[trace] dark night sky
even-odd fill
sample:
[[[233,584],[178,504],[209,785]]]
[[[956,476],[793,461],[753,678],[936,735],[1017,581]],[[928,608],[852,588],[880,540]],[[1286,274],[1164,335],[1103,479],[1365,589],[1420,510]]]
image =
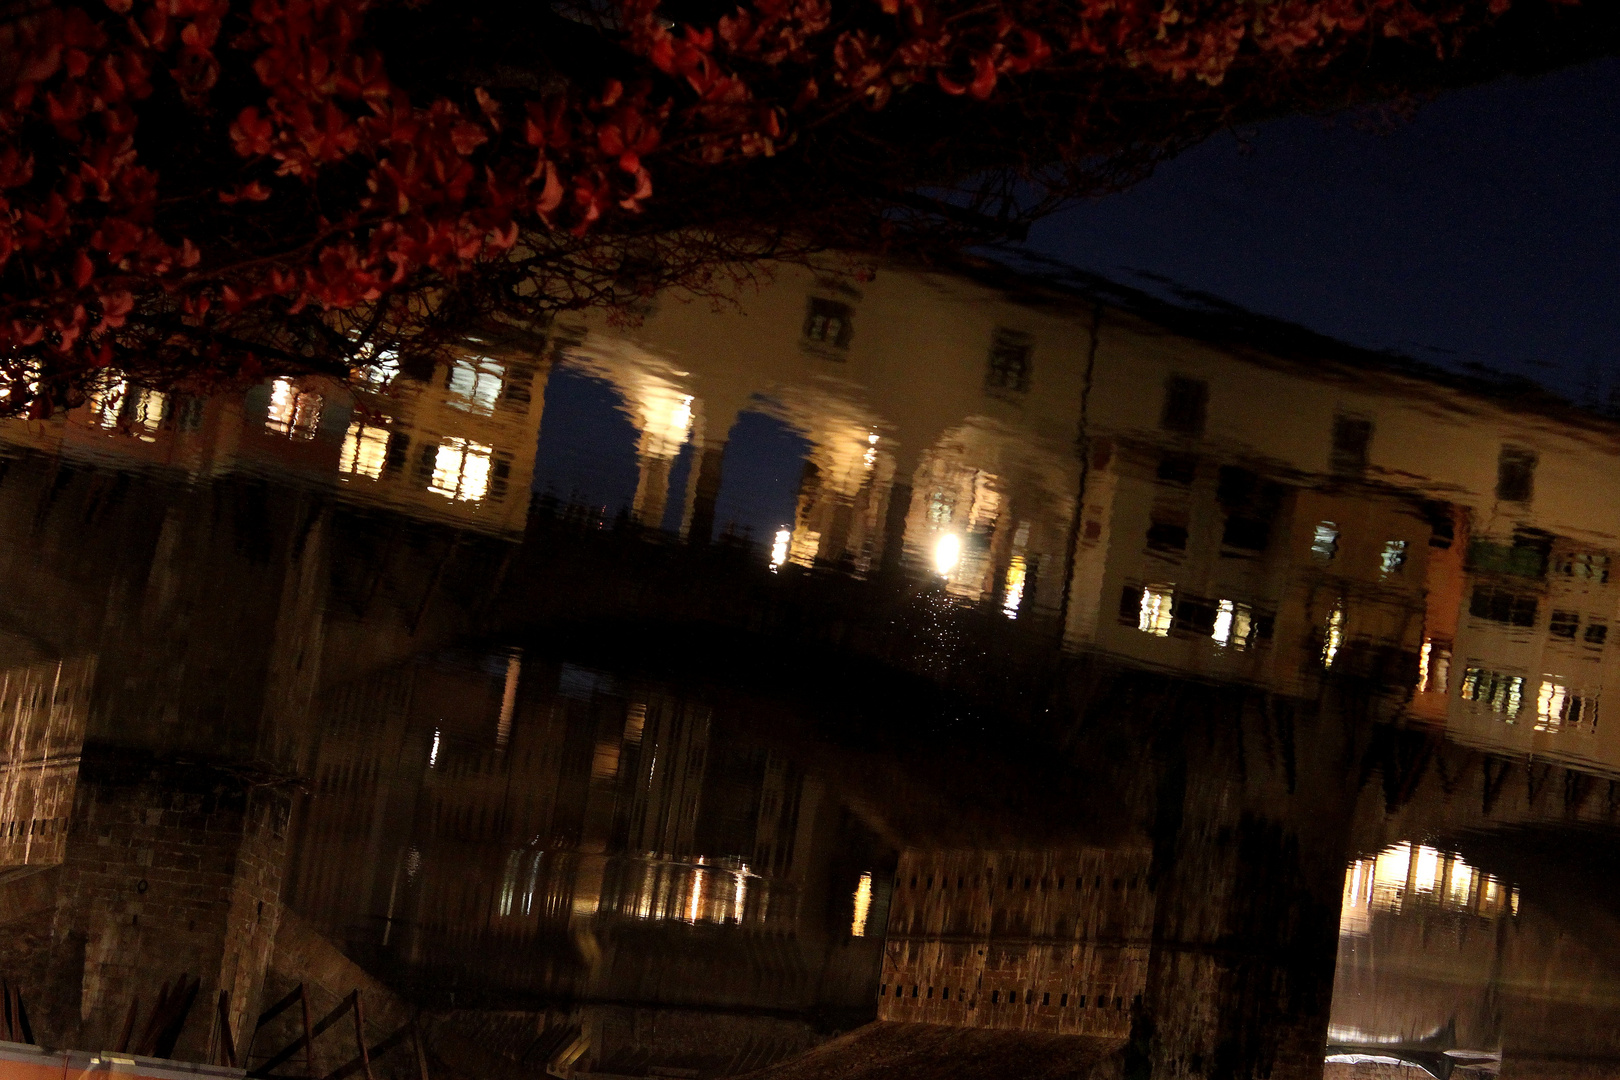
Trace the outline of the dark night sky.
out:
[[[1347,341],[1450,366],[1473,363],[1530,377],[1570,396],[1606,395],[1620,375],[1620,60],[1611,59],[1530,80],[1510,79],[1437,98],[1392,133],[1318,119],[1290,119],[1247,130],[1244,145],[1234,135],[1221,135],[1164,165],[1152,178],[1128,192],[1079,205],[1035,227],[1029,245],[1041,253],[1136,285],[1132,270],[1145,271]]]

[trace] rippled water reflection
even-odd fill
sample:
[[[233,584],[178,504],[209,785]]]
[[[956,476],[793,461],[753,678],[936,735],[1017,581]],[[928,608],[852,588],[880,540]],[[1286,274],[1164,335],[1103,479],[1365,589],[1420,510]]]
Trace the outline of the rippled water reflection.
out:
[[[240,396],[180,399],[116,381],[69,416],[0,429],[0,975],[20,991],[0,1035],[61,1050],[166,1056],[287,1076],[670,1077],[773,1076],[1419,1077],[1620,1075],[1614,866],[1620,732],[1603,704],[1615,667],[1618,427],[1524,394],[1486,393],[1227,312],[1172,310],[1105,286],[892,268],[867,281],[786,268],[739,313],[661,297],[635,328],[568,317],[543,330],[496,329],[436,363],[385,356],[356,385],[277,379]],[[6,1061],[79,1061],[0,1044]]]

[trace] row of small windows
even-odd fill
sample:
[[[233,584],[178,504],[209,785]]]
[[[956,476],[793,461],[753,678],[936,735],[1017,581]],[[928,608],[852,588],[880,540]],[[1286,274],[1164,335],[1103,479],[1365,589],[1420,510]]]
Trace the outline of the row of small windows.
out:
[[[121,379],[92,392],[88,401],[91,420],[97,426],[107,429],[122,429],[149,441],[153,440],[144,434],[166,428],[183,432],[196,431],[201,425],[204,401],[201,397],[177,397],[145,387],[132,386]]]
[[[1124,1011],[1124,1000],[1122,996],[1075,994],[1060,992],[1057,1007],[1088,1008],[1088,997],[1092,1008]],[[989,1004],[1034,1005],[1037,992],[1033,988],[1021,992],[1017,990],[991,992]],[[915,984],[910,987],[910,999],[929,1000],[935,998],[935,987],[926,986],[926,994],[921,994],[922,986]],[[893,984],[893,997],[899,1000],[907,997],[905,984]],[[1046,1007],[1053,1004],[1051,991],[1041,991],[1039,1004]],[[957,987],[955,1001],[968,1001],[967,988]],[[950,987],[940,989],[939,1000],[952,1001]],[[891,987],[884,983],[880,988],[880,996],[889,996]]]
[[[416,450],[416,475],[429,491],[454,501],[479,501],[487,497],[496,500],[506,497],[512,462],[489,445],[457,437],[446,437],[437,442],[423,441]],[[377,425],[354,421],[346,434],[339,461],[340,473],[376,480],[386,473],[403,471],[409,465],[411,436]]]
[[[1209,390],[1205,381],[1172,374],[1166,381],[1159,427],[1167,432],[1194,437],[1203,435],[1207,422]],[[1331,471],[1343,475],[1360,475],[1366,469],[1374,427],[1370,418],[1338,414],[1333,420],[1329,461]],[[1499,452],[1496,499],[1506,502],[1528,503],[1532,500],[1538,455],[1533,450],[1504,445]]]
[[[66,831],[66,818],[35,818],[0,822],[0,840],[7,840],[29,836],[37,836],[58,835]]]
[[[1469,544],[1467,566],[1469,570],[1538,580],[1545,579],[1549,573],[1576,581],[1603,585],[1609,582],[1610,554],[1599,551],[1563,551],[1554,556],[1553,549],[1555,538],[1550,534],[1530,529],[1520,529],[1507,541],[1476,537]]]
[[[1481,583],[1475,587],[1470,600],[1469,612],[1472,617],[1516,627],[1531,628],[1537,624],[1539,599],[1536,594],[1514,590],[1493,584]],[[1579,637],[1585,644],[1600,647],[1606,643],[1608,626],[1605,620],[1588,617],[1584,621],[1578,611],[1558,609],[1553,611],[1549,620],[1548,632],[1551,636],[1573,641]]]
[[[911,889],[934,890],[936,875],[911,874],[907,886]],[[1029,891],[1036,887],[1042,890],[1051,889],[1054,878],[1046,877],[1036,878],[1032,875],[1022,876],[1023,891]],[[981,876],[957,875],[955,887],[960,890],[980,888]],[[1138,875],[1130,878],[1128,884],[1123,877],[1117,876],[1112,879],[1112,888],[1117,889],[1138,887],[1141,879]],[[1014,890],[1018,887],[1019,875],[1009,874],[1006,878],[1006,890]],[[985,887],[993,890],[997,879],[992,876],[993,870],[984,874],[982,880]],[[941,891],[952,887],[949,875],[941,875],[938,886]],[[1077,874],[1073,880],[1073,889],[1085,889],[1085,877]],[[1055,878],[1057,890],[1063,890],[1068,879],[1065,874]],[[1105,879],[1104,875],[1094,875],[1094,888],[1100,889],[1104,887]]]
[[[1034,343],[1030,334],[998,327],[993,332],[988,354],[984,386],[990,392],[1027,393],[1031,384]],[[854,308],[847,302],[812,295],[808,300],[802,332],[804,342],[819,352],[846,353],[853,340]]]
[[[1538,687],[1522,675],[1502,672],[1470,665],[1466,670],[1461,687],[1461,698],[1479,710],[1495,714],[1510,724],[1516,723],[1525,709],[1532,704],[1528,694],[1534,691],[1535,731],[1555,731],[1566,729],[1594,732],[1597,726],[1598,702],[1595,695],[1577,692],[1554,678],[1543,679]]]
[[[1151,584],[1144,586],[1126,585],[1122,591],[1119,612],[1120,622],[1157,637],[1167,637],[1174,633],[1210,638],[1218,645],[1242,651],[1273,637],[1275,614],[1255,610],[1251,605],[1227,599],[1210,599],[1178,592],[1173,584]]]

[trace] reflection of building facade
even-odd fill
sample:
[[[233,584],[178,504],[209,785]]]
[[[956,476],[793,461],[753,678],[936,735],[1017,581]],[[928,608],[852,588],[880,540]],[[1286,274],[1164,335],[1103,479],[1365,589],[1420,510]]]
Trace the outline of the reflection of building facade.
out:
[[[519,533],[524,526],[547,358],[543,341],[500,349],[468,350],[439,362],[418,377],[403,374],[397,361],[383,357],[350,386],[322,377],[272,379],[238,396],[196,397],[166,394],[113,379],[79,408],[49,421],[10,421],[0,427],[0,440],[76,459],[122,467],[173,469],[193,478],[238,474],[263,475],[331,488],[339,498],[362,505],[384,506],[414,517],[498,533]]]
[[[1039,284],[883,268],[867,283],[781,267],[774,285],[746,301],[746,314],[713,313],[698,305],[662,304],[635,333],[576,325],[570,360],[616,385],[644,441],[657,438],[665,461],[684,443],[700,444],[705,466],[689,468],[684,491],[660,491],[646,454],[637,506],[700,505],[721,483],[725,435],[741,410],[766,411],[799,432],[810,444],[796,512],[773,561],[840,566],[862,575],[901,555],[960,600],[1015,617],[1062,618],[1070,647],[1098,647],[1149,664],[1305,692],[1324,672],[1393,677],[1414,688],[1411,714],[1447,725],[1461,738],[1514,749],[1601,757],[1620,767],[1620,733],[1595,722],[1602,683],[1613,675],[1607,628],[1618,612],[1608,579],[1616,500],[1608,498],[1616,436],[1607,421],[1497,402],[1316,341],[1284,341],[1289,361],[1260,353],[1236,329],[1107,293],[1097,302]]]
[[[1148,852],[1090,851],[1044,853],[982,852],[906,853],[897,869],[879,997],[879,1019],[1124,1039],[1129,1033],[1133,1009],[1146,988],[1154,903],[1147,886]]]
[[[68,827],[75,795],[95,664],[91,661],[38,664],[0,672],[0,879],[60,864],[65,858]]]
[[[635,690],[589,669],[524,662],[511,654],[385,673],[338,693],[313,763],[317,791],[306,807],[288,901],[356,954],[431,994],[461,981],[484,992],[677,1006],[861,1009],[871,998],[879,940],[851,933],[856,873],[839,868],[850,839],[818,784],[778,752],[745,742],[705,707],[653,690]]]
[[[1613,432],[1600,423],[1513,410],[1397,372],[1327,357],[1308,364],[1168,330],[1127,305],[887,268],[862,285],[785,268],[744,317],[664,304],[632,335],[591,325],[561,329],[546,347],[468,350],[416,379],[379,364],[375,382],[345,390],[318,380],[274,380],[235,400],[177,401],[115,384],[66,419],[7,428],[11,441],[74,460],[219,481],[191,502],[87,470],[81,485],[19,466],[0,493],[7,546],[84,542],[73,534],[112,505],[122,523],[105,581],[122,598],[49,620],[70,588],[22,570],[0,606],[29,612],[65,642],[99,625],[96,738],[295,765],[313,778],[291,864],[286,899],[366,964],[424,992],[662,1009],[871,1010],[885,1017],[1013,1031],[1124,1037],[1143,994],[1175,1032],[1156,1053],[1173,1075],[1201,1075],[1220,1052],[1237,1060],[1309,1060],[1313,962],[1274,955],[1281,931],[1304,941],[1336,893],[1311,873],[1334,868],[1349,812],[1293,773],[1314,749],[1321,761],[1333,686],[1394,687],[1383,716],[1403,711],[1497,751],[1620,761],[1620,737],[1597,706],[1613,663]],[[760,410],[803,435],[809,445],[778,556],[782,582],[796,566],[876,578],[906,563],[935,585],[938,624],[973,606],[1017,646],[1123,657],[1122,669],[1195,677],[1207,731],[1253,736],[1227,759],[1256,770],[1236,780],[1210,767],[1184,799],[1167,779],[1182,856],[1154,891],[1138,886],[1148,856],[1130,845],[1106,855],[910,855],[889,917],[889,876],[861,832],[808,771],[719,709],[666,690],[510,653],[479,655],[465,663],[398,665],[444,640],[417,630],[449,571],[463,533],[436,537],[445,548],[407,557],[340,521],[327,502],[469,532],[511,537],[524,523],[541,395],[554,352],[613,383],[634,426],[640,468],[631,514],[646,526],[673,520],[695,540],[727,523],[715,519],[729,437],[742,410]],[[118,950],[155,965],[170,952],[143,878],[140,800],[182,839],[190,826],[163,818],[172,796],[159,788],[108,795],[101,804],[132,816],[124,831],[79,825],[86,861],[104,835],[121,843],[116,899],[64,927],[94,934],[106,958],[80,967],[78,1000],[112,1015],[134,975]],[[201,959],[239,1016],[252,1011],[253,969],[275,924],[280,846],[275,810],[245,798],[220,810],[270,868],[257,878],[216,868],[231,935]],[[1408,857],[1410,896],[1460,894],[1443,915],[1482,918],[1502,901],[1486,877]],[[526,547],[511,578],[469,558],[482,587],[538,604],[543,586],[522,590],[563,544]],[[0,821],[53,821],[66,783],[23,790],[7,779]],[[849,590],[846,607],[816,616],[842,648],[863,650],[869,593]],[[568,1044],[571,1069],[632,1060],[639,1035]],[[639,567],[610,567],[568,595],[585,607],[631,581]],[[1258,1048],[1244,1041],[1293,1008],[1287,1046]],[[141,939],[123,929],[120,905],[150,902]],[[406,589],[381,588],[380,548],[397,557]],[[1207,692],[1237,686],[1276,691],[1262,706]],[[500,639],[501,626],[450,620],[455,632]],[[482,607],[486,595],[448,599],[453,614]],[[371,674],[334,689],[350,663]]]

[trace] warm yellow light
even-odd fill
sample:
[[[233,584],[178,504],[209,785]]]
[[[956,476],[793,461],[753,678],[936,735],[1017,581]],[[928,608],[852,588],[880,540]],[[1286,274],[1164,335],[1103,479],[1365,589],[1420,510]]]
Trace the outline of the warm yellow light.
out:
[[[1173,585],[1149,585],[1144,588],[1139,609],[1138,630],[1162,637],[1168,636],[1173,623]]]
[[[271,397],[266,420],[266,429],[295,438],[311,439],[315,437],[324,403],[321,395],[300,390],[288,379],[277,379],[272,384]]]
[[[366,425],[358,421],[352,421],[345,436],[340,459],[340,471],[373,479],[380,479],[386,462],[388,435],[386,429]]]
[[[453,500],[466,501],[478,501],[488,493],[493,447],[456,437],[449,437],[436,450],[434,469],[428,489]]]
[[[1027,568],[1023,556],[1013,556],[1007,574],[1003,605],[1003,614],[1010,619],[1016,619],[1023,598],[1027,572]]]
[[[1328,620],[1322,653],[1323,667],[1331,667],[1343,644],[1345,615],[1342,601],[1332,612]]]
[[[787,561],[792,534],[790,530],[784,528],[776,532],[770,558],[770,564],[773,571],[780,567]]]
[[[947,575],[958,565],[961,555],[961,540],[954,534],[946,534],[937,541],[934,553],[934,563],[936,571],[942,575]]]
[[[870,872],[862,874],[854,894],[853,918],[851,931],[852,937],[865,937],[871,902],[872,888],[872,876]]]
[[[112,428],[117,424],[127,390],[127,381],[118,380],[96,390],[90,396],[90,407],[96,423],[103,427]]]
[[[692,877],[690,898],[686,921],[696,923],[699,919],[701,895],[703,884],[703,870],[695,869]]]

